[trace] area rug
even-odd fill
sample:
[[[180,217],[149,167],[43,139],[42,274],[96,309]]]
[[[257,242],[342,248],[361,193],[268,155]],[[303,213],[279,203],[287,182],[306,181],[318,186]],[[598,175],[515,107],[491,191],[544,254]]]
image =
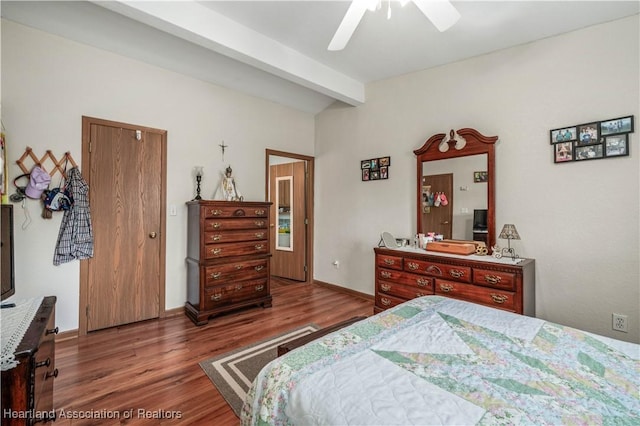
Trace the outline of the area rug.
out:
[[[255,343],[198,363],[233,410],[235,414],[239,417],[246,394],[253,380],[266,364],[277,357],[277,346],[287,342],[309,334],[320,329],[315,324],[307,325]]]

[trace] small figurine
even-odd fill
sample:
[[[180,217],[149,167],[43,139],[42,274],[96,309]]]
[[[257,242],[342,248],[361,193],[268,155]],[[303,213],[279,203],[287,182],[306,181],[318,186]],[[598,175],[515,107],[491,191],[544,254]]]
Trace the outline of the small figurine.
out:
[[[502,257],[502,249],[497,245],[493,246],[492,247],[492,251],[493,249],[492,256],[497,259],[503,258]]]
[[[229,201],[242,201],[242,197],[243,198],[237,190],[234,178],[232,176],[232,169],[230,165],[225,169],[225,174],[222,180],[221,185],[221,189],[224,200]]]

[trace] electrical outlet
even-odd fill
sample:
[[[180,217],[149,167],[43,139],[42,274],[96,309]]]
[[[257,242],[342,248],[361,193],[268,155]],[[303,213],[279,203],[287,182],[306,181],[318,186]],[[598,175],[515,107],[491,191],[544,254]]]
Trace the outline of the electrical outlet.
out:
[[[626,315],[619,314],[613,313],[612,316],[612,329],[616,331],[627,332],[628,332],[627,317]]]

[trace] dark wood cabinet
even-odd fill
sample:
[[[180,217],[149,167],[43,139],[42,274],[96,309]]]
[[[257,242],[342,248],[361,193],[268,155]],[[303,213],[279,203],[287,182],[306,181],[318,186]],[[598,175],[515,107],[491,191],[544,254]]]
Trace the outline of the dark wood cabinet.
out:
[[[416,297],[434,294],[464,300],[530,316],[535,316],[535,261],[531,259],[523,259],[517,263],[511,261],[499,262],[490,257],[485,257],[481,260],[476,257],[469,257],[438,255],[415,251],[375,248],[376,285],[374,314]]]
[[[20,363],[15,367],[2,372],[2,405],[1,409],[3,425],[31,425],[35,423],[55,420],[56,416],[53,404],[53,394],[54,380],[59,373],[55,365],[55,336],[59,330],[55,326],[55,310],[56,296],[49,296],[44,298],[14,354],[16,359]]]
[[[200,201],[188,201],[187,284],[187,301],[185,305],[186,315],[197,325],[205,325],[210,317],[230,310],[252,305],[271,306],[272,300],[270,293],[270,245],[269,219],[271,203],[265,202]]]

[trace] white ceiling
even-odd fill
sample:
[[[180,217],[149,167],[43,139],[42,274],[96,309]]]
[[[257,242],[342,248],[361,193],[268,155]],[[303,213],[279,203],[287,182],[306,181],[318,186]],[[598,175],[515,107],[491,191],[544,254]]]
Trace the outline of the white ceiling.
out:
[[[367,12],[344,51],[328,52],[327,46],[349,6],[349,1],[123,1],[17,2],[3,0],[1,6],[2,17],[55,34],[134,58],[155,65],[308,112],[317,113],[337,100],[352,105],[365,103],[365,83],[429,68],[640,13],[640,1],[451,1],[463,17],[445,33],[439,32],[412,2],[403,7],[396,1],[391,2],[391,19],[387,19],[389,2],[382,0],[380,11]]]

